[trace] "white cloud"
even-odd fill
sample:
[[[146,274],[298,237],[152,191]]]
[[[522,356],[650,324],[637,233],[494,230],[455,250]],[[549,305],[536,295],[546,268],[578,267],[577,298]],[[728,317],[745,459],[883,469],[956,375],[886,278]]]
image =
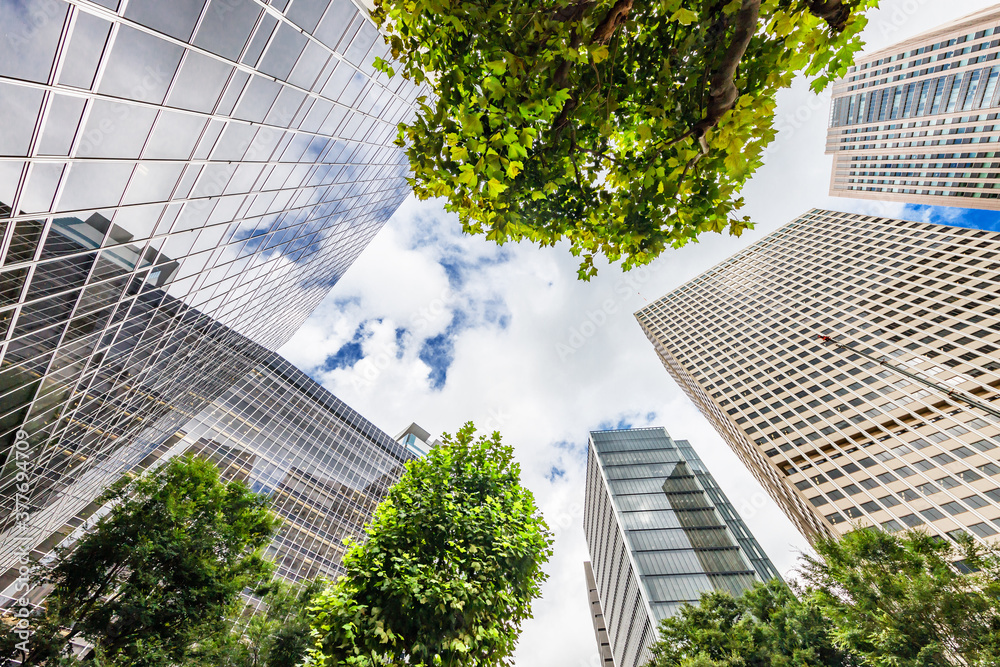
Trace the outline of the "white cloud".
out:
[[[789,574],[804,540],[666,373],[631,313],[813,207],[899,215],[903,208],[828,196],[831,157],[824,155],[828,98],[816,103],[803,80],[780,96],[778,111],[779,136],[766,164],[746,190],[746,211],[759,225],[741,238],[714,236],[680,250],[670,250],[651,267],[626,274],[606,265],[590,284],[576,280],[577,263],[564,245],[541,249],[523,244],[503,246],[461,235],[457,221],[435,204],[408,200],[347,273],[324,304],[282,352],[345,401],[392,435],[414,420],[432,432],[454,431],[466,420],[501,430],[522,463],[523,475],[556,532],[556,554],[547,569],[551,576],[535,609],[535,618],[526,624],[515,660],[518,667],[589,666],[597,656],[581,563],[588,557],[581,524],[587,431],[624,417],[643,426],[649,413],[677,439],[690,439],[779,570]],[[876,49],[987,5],[969,0],[932,3],[889,1],[874,14],[868,30]],[[429,376],[433,368],[420,357],[425,340],[449,332],[451,361],[443,387],[435,390]],[[362,359],[348,368],[320,371],[325,361],[349,342],[363,324]],[[407,332],[397,341],[397,328]]]

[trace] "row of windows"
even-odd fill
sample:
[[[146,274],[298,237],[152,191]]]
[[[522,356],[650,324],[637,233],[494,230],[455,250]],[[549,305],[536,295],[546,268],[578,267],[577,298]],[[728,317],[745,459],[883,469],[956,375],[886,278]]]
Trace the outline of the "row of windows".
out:
[[[935,408],[941,397],[883,371],[850,352],[833,353],[807,341],[826,322],[830,330],[864,342],[877,335],[886,339],[879,346],[900,355],[899,363],[917,362],[917,370],[967,387],[975,375],[990,391],[989,361],[997,346],[975,341],[993,340],[998,310],[992,307],[985,322],[976,305],[993,297],[991,276],[975,266],[981,257],[997,256],[985,232],[940,229],[918,223],[886,223],[866,216],[813,212],[639,313],[640,320],[676,357],[716,400],[748,434],[759,430],[758,447],[773,441],[786,443],[767,452],[775,458],[796,448],[805,451],[841,436],[848,443],[834,448],[838,456],[849,450],[857,425],[873,421],[871,440],[892,438],[922,424],[948,417],[941,412],[964,407]],[[950,282],[964,273],[979,273],[982,279],[954,289],[952,303],[934,310],[931,299],[942,300],[940,280],[917,273],[922,267],[914,262],[923,254],[922,263],[938,258]],[[985,438],[964,436],[960,424],[942,423],[932,442],[950,438],[970,438],[955,452],[967,459]],[[924,337],[896,328],[903,319],[917,324],[906,311],[921,303],[922,316],[928,319]],[[940,467],[953,459],[935,445],[921,464]],[[909,415],[906,425],[880,427],[902,407]],[[969,415],[962,421],[981,434],[988,424]],[[808,294],[815,287],[824,295],[814,308]],[[841,257],[852,257],[852,272],[844,275]],[[803,513],[790,498],[785,507],[791,514]],[[897,277],[902,303],[893,297]],[[727,299],[730,282],[739,299]],[[879,398],[900,392],[890,403]],[[742,331],[738,344],[729,331]],[[858,289],[858,283],[872,285],[871,291]],[[766,366],[758,373],[746,372],[758,365]],[[756,263],[756,256],[767,256],[767,263]],[[974,367],[956,375],[970,361]],[[979,475],[970,468],[962,476]],[[779,396],[790,388],[796,395]],[[779,415],[786,405],[793,409]]]

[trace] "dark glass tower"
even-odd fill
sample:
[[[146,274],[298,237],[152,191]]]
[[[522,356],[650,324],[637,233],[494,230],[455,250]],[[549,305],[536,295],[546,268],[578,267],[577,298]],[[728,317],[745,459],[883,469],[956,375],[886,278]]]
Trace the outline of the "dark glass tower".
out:
[[[719,589],[737,595],[755,583],[780,576],[687,440],[674,441],[662,427],[590,432],[584,518],[584,524],[600,606],[614,662],[618,667],[639,667],[651,658],[649,647],[656,639],[657,622],[676,613],[685,602],[697,603],[703,593]]]
[[[369,63],[387,51],[366,14],[348,0],[294,0],[266,4],[252,0],[78,0],[27,0],[0,3],[0,119],[0,451],[6,464],[0,473],[0,558],[8,555],[15,539],[37,547],[139,456],[199,413],[291,336],[406,196],[406,157],[392,144],[398,122],[409,118],[418,89],[375,72]],[[12,484],[16,472],[11,447],[19,430],[28,435],[31,468],[27,524],[14,526]]]

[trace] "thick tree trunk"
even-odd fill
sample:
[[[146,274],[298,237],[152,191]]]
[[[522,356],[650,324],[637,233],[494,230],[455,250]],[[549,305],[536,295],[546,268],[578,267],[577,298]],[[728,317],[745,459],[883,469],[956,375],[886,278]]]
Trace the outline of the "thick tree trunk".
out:
[[[735,84],[734,79],[739,64],[756,30],[760,4],[760,0],[743,0],[741,7],[735,18],[736,31],[719,67],[713,72],[709,84],[709,98],[704,117],[692,127],[694,136],[701,138],[707,130],[715,126],[724,114],[734,106],[739,97],[739,91]]]
[[[834,33],[841,33],[846,27],[846,23],[850,15],[850,11],[849,7],[841,2],[841,0],[807,0],[807,5],[810,12],[815,16],[824,20],[830,27]]]

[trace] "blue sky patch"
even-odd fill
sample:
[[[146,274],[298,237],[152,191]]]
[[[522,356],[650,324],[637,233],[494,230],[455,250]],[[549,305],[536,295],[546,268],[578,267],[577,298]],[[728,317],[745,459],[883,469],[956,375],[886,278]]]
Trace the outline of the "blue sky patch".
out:
[[[944,225],[994,231],[1000,231],[1000,212],[974,209],[907,204],[904,208],[900,217],[907,220],[920,221]]]
[[[360,323],[351,341],[341,346],[336,353],[327,357],[320,370],[326,371],[330,371],[343,368],[351,368],[359,361],[363,358],[362,346],[362,342],[372,334],[366,330],[367,320]]]
[[[443,388],[447,379],[447,372],[454,359],[454,344],[458,333],[465,328],[466,315],[462,310],[456,310],[453,314],[452,321],[444,332],[425,340],[421,348],[419,355],[420,360],[427,364],[431,369],[428,375],[432,389],[439,390]]]
[[[545,476],[547,480],[553,483],[558,479],[565,478],[566,470],[555,465],[552,465],[549,471]]]
[[[618,418],[617,424],[609,420],[602,421],[597,430],[628,430],[633,428],[633,423],[624,416]]]

